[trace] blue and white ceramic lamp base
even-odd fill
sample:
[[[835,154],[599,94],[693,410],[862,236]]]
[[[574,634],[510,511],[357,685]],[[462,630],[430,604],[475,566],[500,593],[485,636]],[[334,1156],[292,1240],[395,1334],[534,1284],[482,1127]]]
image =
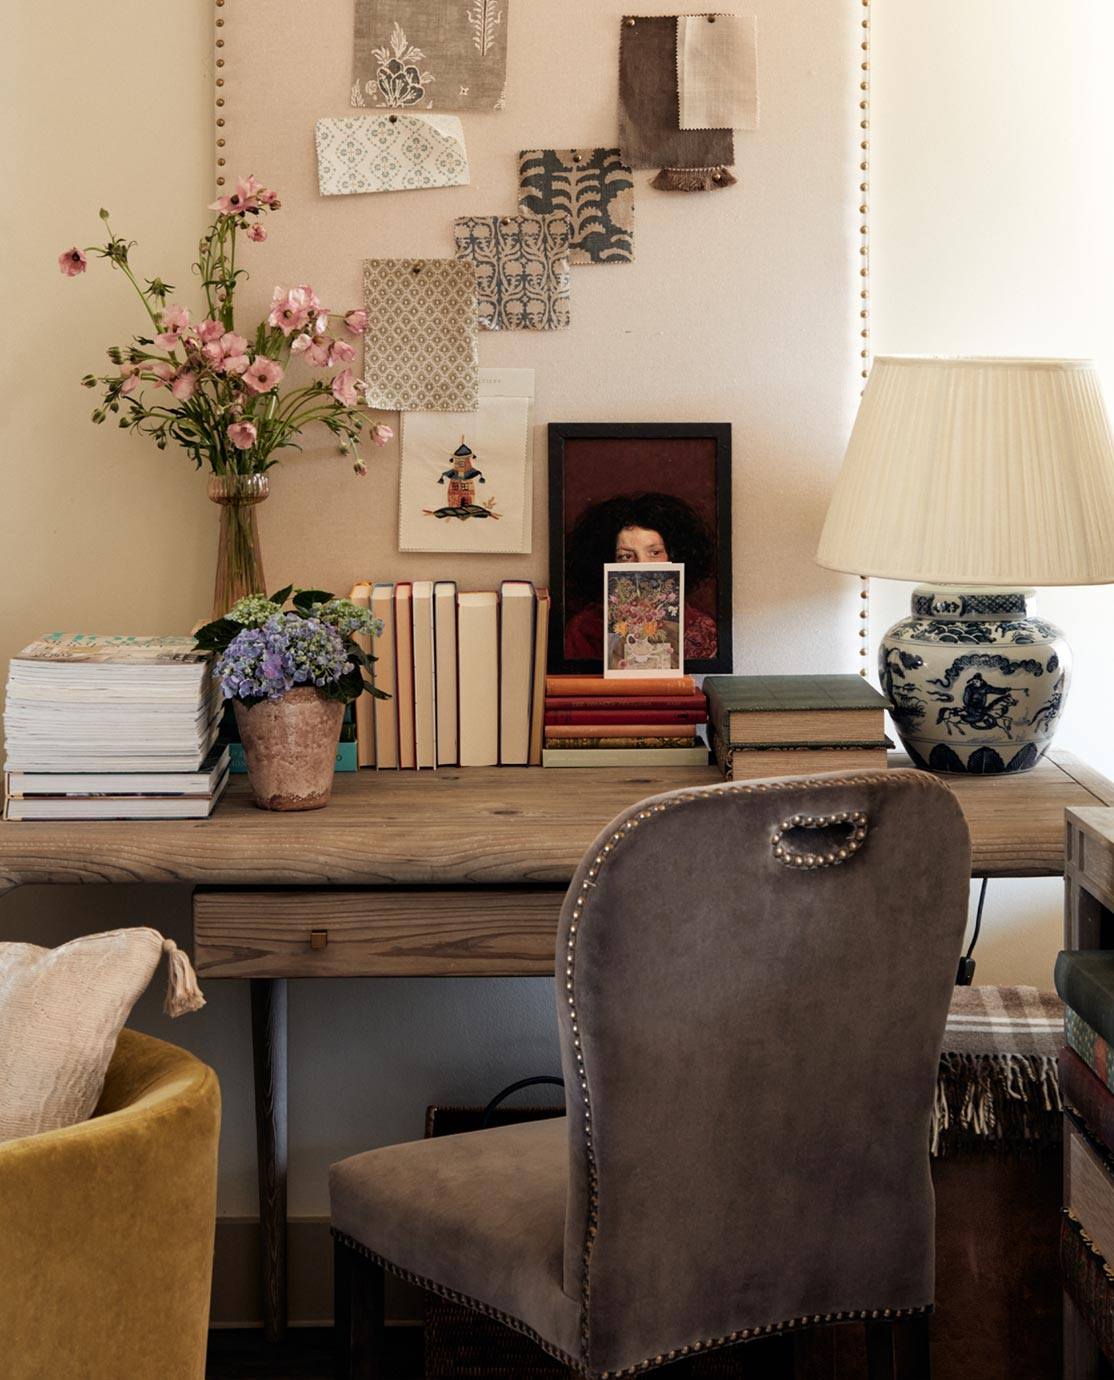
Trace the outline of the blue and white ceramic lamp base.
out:
[[[1034,768],[1050,745],[1067,696],[1071,667],[1070,648],[1058,627],[1031,615],[1033,590],[966,586],[920,585],[914,590],[910,616],[898,622],[884,635],[879,652],[881,686],[893,704],[892,717],[902,743],[916,766],[939,772],[978,774],[1014,773]]]

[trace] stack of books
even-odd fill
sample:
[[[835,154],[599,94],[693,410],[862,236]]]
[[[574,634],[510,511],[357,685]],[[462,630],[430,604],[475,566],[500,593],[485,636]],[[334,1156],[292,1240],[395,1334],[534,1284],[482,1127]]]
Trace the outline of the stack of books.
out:
[[[35,641],[10,662],[4,721],[6,749],[4,817],[12,820],[112,818],[191,818],[208,816],[227,783],[228,751],[215,748],[221,712],[219,689],[211,680],[208,655],[197,651],[192,637],[143,637],[52,634]]]
[[[709,751],[701,734],[708,716],[708,703],[691,676],[628,679],[597,676],[549,676],[546,681],[542,764],[547,767],[707,765]]]
[[[888,700],[858,675],[794,676],[707,676],[704,681],[716,760],[727,779],[734,780],[809,774],[840,770],[886,769],[886,751],[893,746],[884,731]]]
[[[360,697],[355,708],[357,751],[359,764],[384,769],[541,764],[545,668],[548,649],[549,593],[527,581],[507,580],[498,591],[460,591],[454,581],[358,582],[350,596],[382,621],[384,631],[367,645],[375,661],[376,686],[391,698]]]
[[[1091,950],[1061,952],[1055,966],[1055,989],[1065,1004],[1065,1047],[1059,1055],[1059,1093],[1068,1118],[1065,1128],[1065,1206],[1067,1215],[1061,1231],[1061,1262],[1066,1288],[1095,1332],[1107,1333],[1114,1291],[1108,1266],[1114,1261],[1114,980],[1114,950]]]

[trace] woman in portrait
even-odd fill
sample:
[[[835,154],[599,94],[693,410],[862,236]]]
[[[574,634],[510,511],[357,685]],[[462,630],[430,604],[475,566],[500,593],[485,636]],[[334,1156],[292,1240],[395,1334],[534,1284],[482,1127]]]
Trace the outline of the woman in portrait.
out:
[[[692,505],[677,497],[659,492],[620,495],[588,506],[577,519],[567,539],[565,581],[567,606],[572,612],[565,625],[564,654],[568,660],[602,660],[604,633],[602,596],[604,564],[614,562],[683,563],[685,584],[684,655],[686,661],[714,658],[717,651],[717,627],[711,615],[692,606],[691,596],[712,577],[715,569],[715,542],[708,525]]]

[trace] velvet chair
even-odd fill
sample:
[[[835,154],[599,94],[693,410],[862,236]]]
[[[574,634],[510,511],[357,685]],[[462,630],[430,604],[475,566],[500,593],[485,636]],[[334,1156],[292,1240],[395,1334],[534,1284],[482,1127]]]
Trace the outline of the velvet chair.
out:
[[[10,1380],[203,1380],[205,1366],[214,1234],[220,1095],[216,1074],[187,1051],[126,1028],[120,1032],[97,1109],[89,1121],[0,1144],[0,1376]]]
[[[967,913],[970,856],[967,826],[950,790],[925,772],[893,771],[721,785],[673,792],[643,801],[609,824],[578,867],[563,907],[557,946],[558,1015],[566,1085],[567,1117],[378,1149],[340,1162],[331,1171],[332,1219],[337,1249],[337,1327],[341,1374],[378,1377],[383,1269],[500,1319],[591,1380],[632,1375],[733,1344],[780,1338],[826,1324],[865,1321],[872,1376],[893,1375],[895,1322],[910,1375],[926,1376],[934,1277],[934,1205],[927,1146],[940,1049]]]

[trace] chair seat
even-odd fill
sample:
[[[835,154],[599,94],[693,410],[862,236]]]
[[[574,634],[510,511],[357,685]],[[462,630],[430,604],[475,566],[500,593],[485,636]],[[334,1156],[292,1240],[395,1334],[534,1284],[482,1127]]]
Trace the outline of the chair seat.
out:
[[[385,1147],[348,1158],[330,1167],[332,1227],[392,1265],[518,1321],[569,1356],[577,1355],[578,1301],[565,1295],[562,1280],[569,1149],[566,1119],[562,1117]]]

